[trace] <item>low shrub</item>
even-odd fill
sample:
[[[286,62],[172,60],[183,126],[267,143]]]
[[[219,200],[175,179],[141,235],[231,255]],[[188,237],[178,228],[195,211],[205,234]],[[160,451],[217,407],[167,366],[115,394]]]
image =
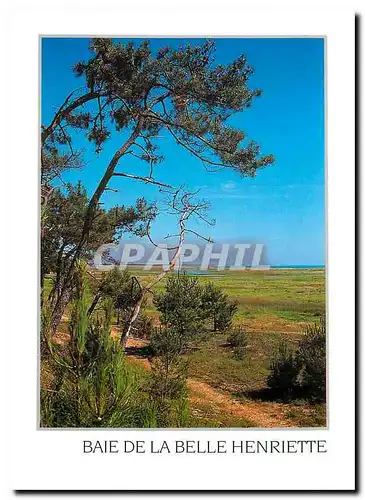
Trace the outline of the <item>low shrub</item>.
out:
[[[324,318],[321,318],[320,323],[306,326],[305,334],[300,343],[297,356],[299,362],[303,366],[300,374],[300,383],[303,388],[312,398],[320,400],[325,400],[326,390],[326,331]]]
[[[300,367],[298,363],[296,354],[293,350],[289,348],[285,342],[281,342],[270,364],[270,373],[267,380],[267,384],[269,387],[283,396],[288,396],[297,388],[297,378],[299,373]]]
[[[233,357],[236,359],[241,360],[245,357],[247,346],[247,334],[239,328],[234,330],[228,335],[227,340],[227,344],[233,348]]]
[[[149,340],[152,337],[154,329],[153,323],[153,319],[143,312],[141,312],[138,317],[134,324],[133,332],[133,336],[137,338],[145,339]]]
[[[188,405],[186,385],[187,377],[187,366],[186,361],[181,358],[181,354],[184,347],[180,333],[172,328],[165,328],[155,328],[151,337],[151,346],[155,355],[152,361],[152,372],[147,385],[147,391],[150,397],[154,402],[158,409],[158,427],[162,427],[175,426],[180,427],[185,425],[188,419]]]
[[[288,346],[286,342],[281,342],[270,364],[270,373],[267,380],[267,385],[280,396],[285,397],[299,396],[308,400],[324,401],[326,396],[326,331],[324,318],[321,318],[320,322],[307,325],[302,339],[296,352]]]
[[[246,348],[247,346],[247,335],[244,331],[239,328],[235,329],[229,334],[227,338],[227,342],[231,347],[236,348]]]

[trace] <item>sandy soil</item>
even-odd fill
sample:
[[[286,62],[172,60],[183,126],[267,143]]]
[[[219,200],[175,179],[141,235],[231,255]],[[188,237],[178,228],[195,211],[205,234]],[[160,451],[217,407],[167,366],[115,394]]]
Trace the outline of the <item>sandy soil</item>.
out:
[[[253,427],[264,428],[277,428],[298,427],[294,422],[288,419],[285,415],[285,406],[279,403],[265,402],[242,402],[235,400],[232,396],[217,389],[202,381],[189,377],[187,383],[190,395],[189,396],[191,403],[199,403],[203,402],[212,406],[215,411],[223,412],[232,416],[249,420]],[[130,360],[141,365],[147,369],[151,369],[149,359],[132,355],[128,355]],[[146,346],[148,342],[140,339],[128,338],[127,347],[137,348]]]

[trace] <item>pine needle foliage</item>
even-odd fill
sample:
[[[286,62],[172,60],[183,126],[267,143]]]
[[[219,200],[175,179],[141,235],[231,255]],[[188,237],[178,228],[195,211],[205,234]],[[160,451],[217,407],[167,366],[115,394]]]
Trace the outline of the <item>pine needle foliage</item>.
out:
[[[267,382],[268,386],[279,396],[286,397],[298,397],[314,401],[325,401],[326,397],[326,331],[325,318],[321,318],[319,323],[308,324],[305,328],[304,333],[297,349],[293,350],[285,342],[281,342],[278,349],[271,362],[270,367],[270,372]]]
[[[247,346],[248,342],[247,335],[240,327],[233,329],[227,338],[227,342],[233,349],[233,357],[236,359],[242,359],[245,357],[247,350]]]
[[[41,394],[41,426],[51,427],[133,427],[139,418],[137,414],[140,383],[137,376],[126,367],[123,351],[118,342],[114,342],[111,336],[111,326],[113,315],[113,303],[111,299],[104,301],[102,310],[92,320],[88,314],[89,303],[85,264],[78,264],[79,279],[75,298],[72,305],[69,332],[70,337],[67,347],[57,348],[52,345],[53,378],[48,387],[44,387]]]
[[[187,423],[189,418],[189,413],[186,384],[187,380],[187,363],[181,356],[182,351],[180,331],[170,328],[161,328],[156,328],[151,338],[151,345],[156,355],[152,362],[152,372],[148,387],[148,392],[150,397],[154,402],[158,410],[158,417],[157,422],[159,427],[170,427],[168,426],[180,427]]]
[[[270,374],[267,383],[270,388],[286,397],[287,396],[294,391],[297,386],[297,379],[300,368],[295,352],[284,342],[280,342],[278,349],[273,358],[270,365]]]

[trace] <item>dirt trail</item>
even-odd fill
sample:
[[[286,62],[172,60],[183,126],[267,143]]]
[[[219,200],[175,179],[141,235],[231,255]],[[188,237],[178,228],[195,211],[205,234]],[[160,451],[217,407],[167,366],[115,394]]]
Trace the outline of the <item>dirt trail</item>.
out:
[[[202,403],[210,406],[216,414],[230,415],[237,418],[245,419],[251,422],[252,427],[265,428],[277,428],[298,427],[298,425],[289,419],[285,414],[285,405],[279,403],[269,402],[260,402],[250,401],[240,402],[228,394],[213,387],[205,382],[189,377],[187,381],[189,392],[189,401],[198,405]],[[129,360],[144,367],[146,370],[150,370],[151,366],[148,358],[130,353],[127,354]],[[133,348],[137,349],[148,345],[148,342],[144,340],[130,337],[127,343],[127,349],[130,348],[133,353]],[[69,335],[66,333],[58,332],[54,337],[55,342],[62,345],[68,342]],[[112,336],[119,339],[120,333],[118,327],[112,327]]]
[[[297,427],[299,426],[285,416],[285,406],[279,403],[247,401],[249,402],[239,402],[229,395],[211,386],[205,382],[189,377],[187,383],[190,393],[189,399],[193,403],[203,402],[212,406],[216,411],[239,418],[247,419],[252,423],[252,427],[267,428],[278,428]],[[143,366],[147,369],[151,369],[150,363],[148,359],[131,354],[127,357],[134,362]],[[147,342],[141,339],[129,338],[127,344],[127,348],[137,348],[146,346]]]
[[[251,402],[239,402],[227,394],[216,389],[204,382],[189,377],[188,382],[188,388],[201,395],[203,395],[205,400],[218,409],[235,417],[243,418],[252,422],[252,427],[265,428],[275,428],[298,427],[295,423],[286,418],[284,408],[279,403]],[[190,399],[194,402],[194,396]]]

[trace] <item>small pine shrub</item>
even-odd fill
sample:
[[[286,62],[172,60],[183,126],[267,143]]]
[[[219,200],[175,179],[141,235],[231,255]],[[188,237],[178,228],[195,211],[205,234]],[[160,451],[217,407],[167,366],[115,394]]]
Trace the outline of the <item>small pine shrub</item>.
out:
[[[75,299],[72,304],[69,326],[70,338],[66,347],[58,348],[50,342],[51,356],[48,363],[53,365],[52,376],[47,387],[43,387],[41,393],[41,427],[134,427],[140,418],[138,414],[140,394],[140,383],[138,377],[125,365],[123,348],[111,338],[111,324],[113,316],[113,300],[109,298],[104,301],[102,309],[92,316],[88,315],[89,305],[89,297],[84,265],[80,265]]]
[[[186,365],[180,360],[168,365],[164,358],[158,358],[153,361],[152,372],[149,387],[149,392],[155,400],[174,399],[178,398],[184,393],[186,382]]]
[[[176,427],[189,427],[190,421],[190,410],[188,402],[188,398],[185,390],[177,400],[176,399],[175,408],[174,423]]]
[[[300,383],[304,390],[314,399],[325,400],[326,390],[326,330],[324,317],[320,319],[320,324],[307,325],[304,336],[300,343],[298,353],[298,361],[302,366],[302,370],[300,376]]]
[[[273,358],[270,365],[270,373],[267,382],[268,386],[280,395],[285,397],[290,395],[294,391],[297,386],[297,379],[300,368],[295,352],[289,348],[285,342],[280,342],[278,349]]]
[[[208,282],[202,287],[201,302],[202,315],[210,322],[214,332],[222,332],[230,328],[234,314],[237,312],[237,303],[230,300],[227,294],[214,283]]]
[[[146,428],[157,428],[159,425],[158,411],[158,407],[156,403],[150,398],[146,397],[145,399],[141,400],[137,413],[139,415],[139,419],[137,423],[137,427]]]
[[[202,312],[204,316],[211,324],[214,332],[225,331],[231,327],[233,317],[236,312],[238,307],[237,303],[231,301],[226,293],[222,290],[214,283],[208,281],[202,289],[201,304]]]
[[[322,317],[320,321],[321,322],[307,325],[303,337],[299,344],[299,348],[294,352],[286,343],[282,342],[270,365],[270,373],[266,384],[279,395],[285,397],[299,395],[303,398],[311,400],[324,401],[326,396],[326,334],[325,321]]]
[[[152,374],[150,382],[149,391],[157,400],[167,399],[175,399],[180,397],[184,391],[187,376],[186,369],[186,364],[181,358],[182,346],[179,333],[171,329],[159,328],[154,330],[151,340],[151,346],[156,356],[153,360],[152,365]]]
[[[172,328],[166,328],[161,327],[153,329],[150,341],[151,347],[153,351],[156,355],[166,357],[168,363],[172,363],[181,353],[184,347],[184,342],[180,333],[180,332]]]
[[[247,334],[239,328],[232,331],[227,338],[227,342],[233,349],[233,357],[238,360],[244,359],[247,349]]]
[[[174,331],[178,340],[182,347],[186,347],[191,343],[201,338],[206,334],[205,316],[201,306],[202,288],[198,280],[183,273],[184,274],[172,275],[167,278],[164,291],[154,296],[154,303],[160,314],[160,321],[166,330]]]
[[[239,328],[238,328],[236,329],[235,329],[229,334],[227,338],[227,342],[231,347],[236,348],[246,348],[247,346],[247,334]]]
[[[149,382],[147,386],[147,391],[153,402],[157,405],[158,411],[158,427],[179,427],[187,425],[188,417],[188,404],[186,387],[187,375],[187,364],[181,357],[183,346],[180,333],[173,329],[169,328],[159,328],[154,330],[151,340],[151,345],[155,354],[152,364],[152,371]]]
[[[133,333],[134,337],[143,339],[150,340],[153,334],[154,328],[153,323],[153,319],[143,312],[141,312],[138,317],[134,324]]]
[[[214,331],[220,331],[222,332],[226,330],[231,327],[233,317],[236,312],[238,307],[236,303],[230,303],[226,298],[227,302],[221,302],[218,309],[215,317],[214,326]]]

